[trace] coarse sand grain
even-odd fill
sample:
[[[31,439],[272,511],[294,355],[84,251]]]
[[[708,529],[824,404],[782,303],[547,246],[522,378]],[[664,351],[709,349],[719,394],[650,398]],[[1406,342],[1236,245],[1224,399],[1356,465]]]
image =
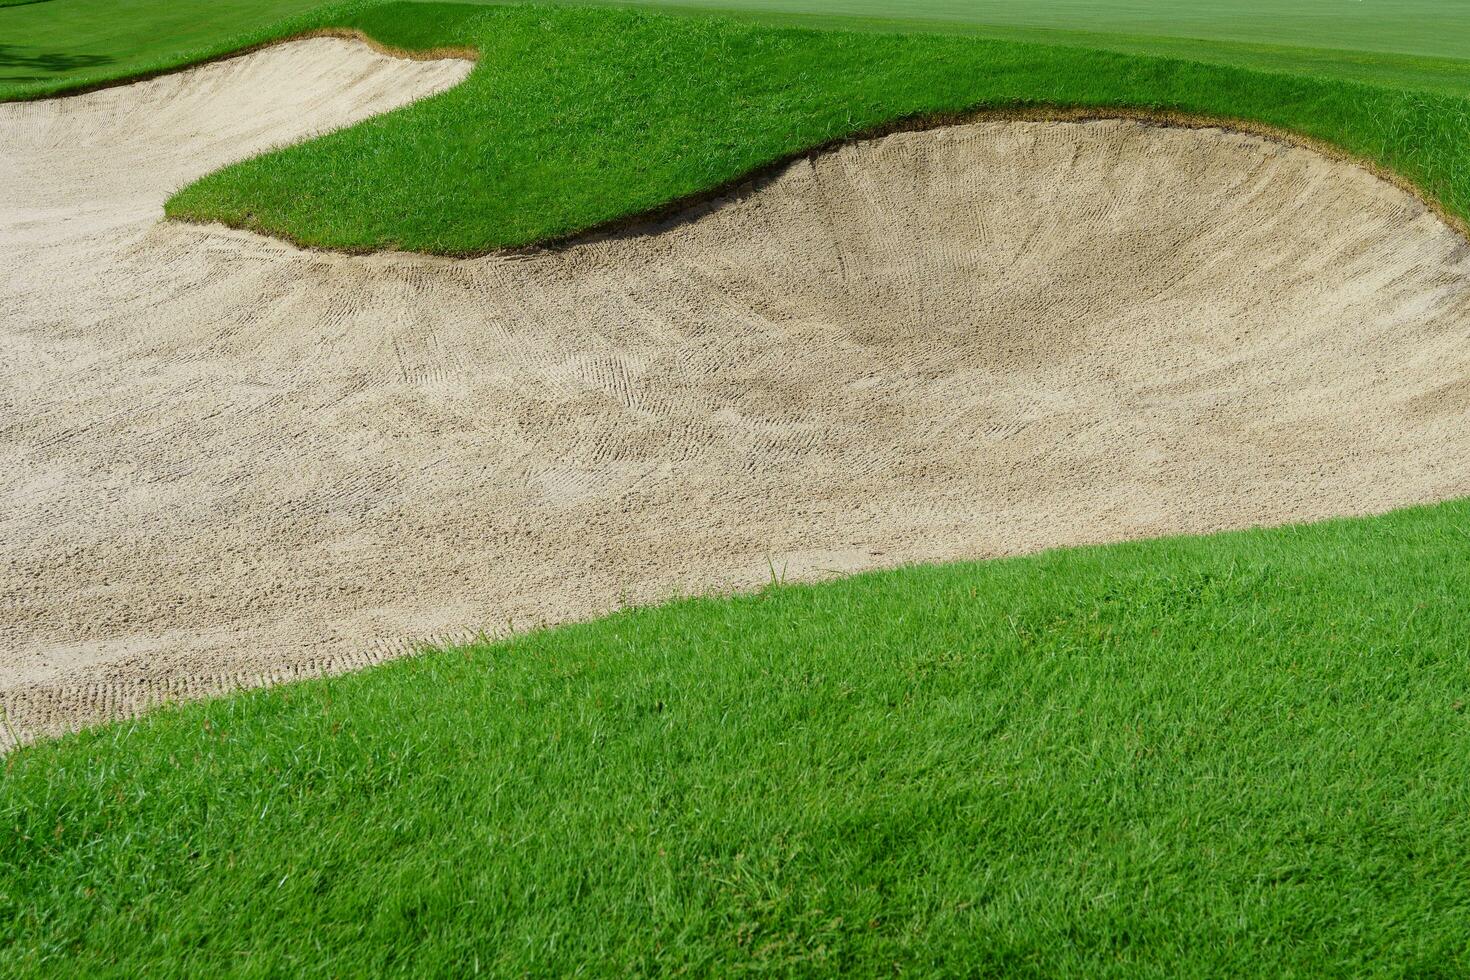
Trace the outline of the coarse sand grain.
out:
[[[360,667],[430,641],[591,616],[625,602],[799,579],[904,563],[1014,554],[1058,546],[1363,514],[1470,493],[1470,248],[1413,197],[1354,165],[1254,135],[1127,122],[991,121],[883,136],[807,158],[686,213],[537,254],[466,259],[314,253],[250,233],[159,221],[162,202],[180,184],[235,159],[382,111],[456,83],[466,62],[397,60],[348,40],[316,37],[121,88],[0,108],[0,699],[21,739],[131,713],[161,701]]]

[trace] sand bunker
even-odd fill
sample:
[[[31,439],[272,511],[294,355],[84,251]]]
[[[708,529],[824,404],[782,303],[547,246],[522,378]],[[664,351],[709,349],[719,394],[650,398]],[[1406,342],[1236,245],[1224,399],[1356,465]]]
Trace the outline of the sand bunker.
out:
[[[242,232],[158,223],[162,200],[178,185],[227,161],[452,85],[464,64],[394,61],[348,42],[319,38],[121,89],[0,110],[0,699],[23,738],[180,697],[361,666],[428,639],[590,615],[625,602],[762,582],[773,564],[793,579],[909,562],[1011,554],[1051,546],[1361,514],[1470,492],[1470,249],[1411,197],[1355,167],[1252,136],[1121,123],[985,123],[885,137],[794,164],[757,187],[670,222],[538,257],[464,260],[314,254]]]

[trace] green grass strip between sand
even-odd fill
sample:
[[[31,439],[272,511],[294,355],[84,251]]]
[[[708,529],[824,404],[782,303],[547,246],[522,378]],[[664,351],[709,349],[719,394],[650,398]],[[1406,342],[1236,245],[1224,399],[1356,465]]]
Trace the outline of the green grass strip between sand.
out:
[[[173,217],[258,229],[311,245],[350,250],[401,248],[447,254],[470,254],[560,239],[707,192],[809,148],[909,118],[1042,106],[1161,111],[1246,120],[1315,138],[1401,175],[1454,216],[1470,216],[1470,100],[1462,96],[1111,51],[954,35],[798,29],[741,19],[658,15],[620,9],[426,4],[362,5],[312,12],[304,0],[260,0],[255,17],[279,22],[247,31],[248,5],[225,6],[215,41],[190,35],[195,55],[231,44],[251,43],[326,25],[358,28],[384,43],[405,48],[472,47],[482,59],[468,80],[450,92],[350,129],[226,168],[180,191],[166,207]],[[75,68],[46,82],[13,86],[4,94],[32,94],[120,69],[113,64]],[[159,67],[183,56],[158,54],[133,66]]]
[[[447,93],[335,134],[226,168],[182,190],[167,204],[170,216],[270,231],[310,245],[352,250],[396,248],[447,254],[469,254],[554,240],[696,196],[814,146],[913,117],[1048,105],[1178,112],[1253,121],[1319,139],[1405,176],[1455,216],[1470,215],[1470,145],[1465,98],[1110,52],[933,34],[905,35],[789,29],[721,18],[670,17],[623,10],[411,4],[368,8],[333,18],[391,45],[413,48],[464,45],[480,49],[481,62],[466,82]]]

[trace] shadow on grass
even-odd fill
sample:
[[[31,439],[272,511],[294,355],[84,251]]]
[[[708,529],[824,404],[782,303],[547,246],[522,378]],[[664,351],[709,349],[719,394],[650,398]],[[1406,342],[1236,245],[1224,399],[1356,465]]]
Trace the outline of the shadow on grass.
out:
[[[43,80],[55,75],[99,66],[110,63],[115,59],[104,55],[87,55],[58,53],[50,54],[36,54],[14,45],[0,43],[0,76],[10,81],[22,81]],[[13,74],[6,69],[32,69],[35,74]],[[46,2],[46,0],[34,0],[34,2]]]

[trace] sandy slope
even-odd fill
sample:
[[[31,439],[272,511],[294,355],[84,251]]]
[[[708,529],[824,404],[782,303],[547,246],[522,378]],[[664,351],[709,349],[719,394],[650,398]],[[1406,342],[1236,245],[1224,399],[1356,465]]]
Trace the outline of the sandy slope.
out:
[[[343,41],[313,39],[124,89],[0,110],[0,695],[23,736],[136,710],[152,701],[368,664],[422,639],[589,615],[622,602],[758,582],[784,566],[789,576],[1359,513],[1470,492],[1470,248],[1410,197],[1352,166],[1250,136],[1119,122],[978,124],[884,138],[795,164],[757,188],[676,221],[534,258],[461,260],[315,255],[240,232],[156,223],[168,191],[218,164],[453,84],[463,64],[395,62]]]

